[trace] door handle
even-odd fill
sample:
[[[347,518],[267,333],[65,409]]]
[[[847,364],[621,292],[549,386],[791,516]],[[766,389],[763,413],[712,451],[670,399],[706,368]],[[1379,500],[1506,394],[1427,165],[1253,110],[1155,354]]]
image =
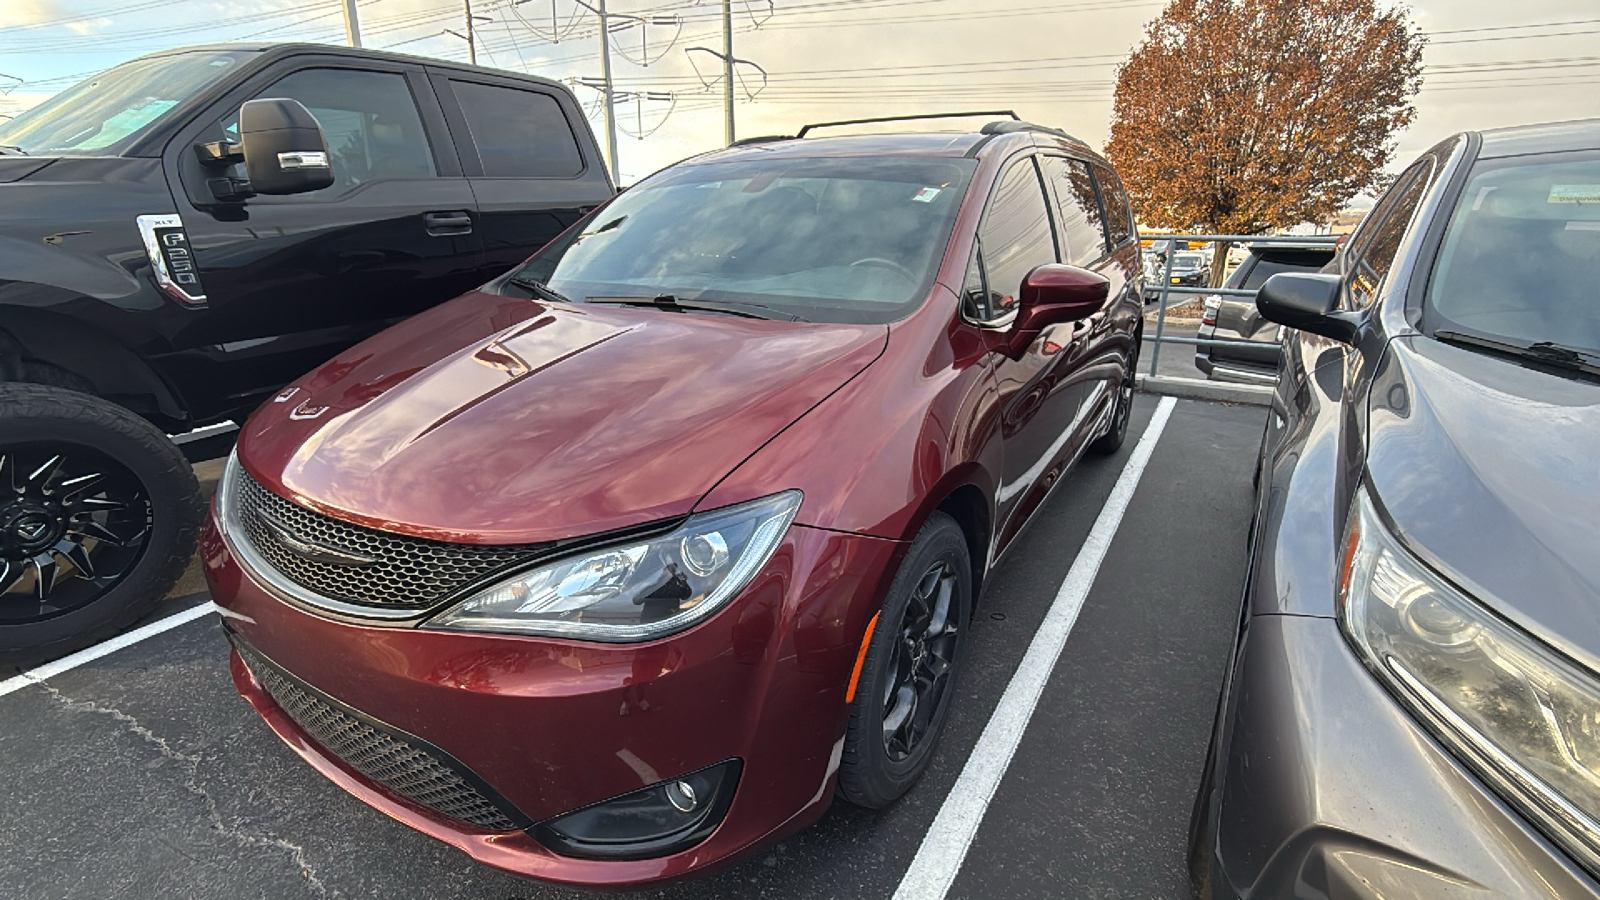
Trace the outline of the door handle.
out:
[[[472,220],[470,214],[466,211],[442,211],[425,213],[423,217],[426,229],[429,234],[435,236],[452,236],[470,234],[472,229]]]

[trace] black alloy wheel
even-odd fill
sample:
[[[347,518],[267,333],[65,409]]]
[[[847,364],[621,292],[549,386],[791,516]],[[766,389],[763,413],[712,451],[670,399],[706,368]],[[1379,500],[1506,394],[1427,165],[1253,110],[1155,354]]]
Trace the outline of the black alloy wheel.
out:
[[[913,591],[902,615],[890,662],[891,678],[884,683],[882,738],[885,751],[891,761],[900,762],[911,756],[921,741],[927,738],[934,712],[939,709],[951,673],[959,628],[951,616],[954,612],[955,575],[946,561],[939,560],[923,574]]]
[[[1135,391],[1137,366],[1141,342],[1140,336],[1136,333],[1123,377],[1117,388],[1111,425],[1107,433],[1091,443],[1089,449],[1098,455],[1111,455],[1122,447],[1128,432]]]
[[[951,705],[965,644],[963,638],[972,610],[972,571],[966,538],[958,522],[942,512],[934,512],[912,541],[879,611],[862,661],[859,684],[850,705],[849,720],[837,781],[839,796],[858,806],[877,809],[893,803],[916,783],[931,761]]]
[[[203,506],[194,472],[181,452],[162,431],[128,410],[94,396],[53,386],[0,382],[0,664],[26,665],[62,655],[122,630],[159,602],[178,580],[194,554]]]
[[[134,566],[146,548],[151,534],[151,505],[143,484],[127,467],[91,449],[40,444],[9,444],[0,439],[0,624],[14,625],[43,620],[82,607],[115,586]]]

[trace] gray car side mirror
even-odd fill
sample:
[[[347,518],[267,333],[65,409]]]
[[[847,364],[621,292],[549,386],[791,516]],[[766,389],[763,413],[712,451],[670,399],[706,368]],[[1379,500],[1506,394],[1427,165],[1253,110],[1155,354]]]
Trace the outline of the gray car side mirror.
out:
[[[1363,319],[1360,313],[1337,309],[1343,280],[1336,274],[1308,273],[1282,273],[1271,276],[1259,289],[1256,299],[1257,311],[1268,321],[1327,337],[1348,344],[1354,344]]]

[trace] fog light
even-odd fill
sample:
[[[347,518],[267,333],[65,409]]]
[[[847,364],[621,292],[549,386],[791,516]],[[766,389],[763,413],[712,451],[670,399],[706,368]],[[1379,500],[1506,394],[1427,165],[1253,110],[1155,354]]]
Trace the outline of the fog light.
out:
[[[541,822],[531,829],[533,836],[554,852],[573,857],[604,859],[637,859],[664,856],[687,848],[705,839],[720,823],[730,805],[741,768],[740,760],[730,760]]]

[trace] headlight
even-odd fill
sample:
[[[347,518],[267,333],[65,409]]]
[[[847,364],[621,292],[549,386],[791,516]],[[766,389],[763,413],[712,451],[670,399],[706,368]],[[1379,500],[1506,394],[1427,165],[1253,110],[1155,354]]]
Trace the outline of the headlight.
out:
[[[1576,665],[1444,582],[1408,553],[1385,531],[1364,491],[1359,493],[1346,540],[1341,625],[1366,664],[1460,756],[1591,871],[1600,875],[1600,684],[1592,673]]]
[[[480,592],[432,620],[427,627],[460,630],[523,633],[612,642],[647,641],[682,629],[707,617],[739,592],[768,561],[798,510],[802,494],[789,491],[758,500],[694,515],[670,533],[633,543],[593,549],[518,574]]]

